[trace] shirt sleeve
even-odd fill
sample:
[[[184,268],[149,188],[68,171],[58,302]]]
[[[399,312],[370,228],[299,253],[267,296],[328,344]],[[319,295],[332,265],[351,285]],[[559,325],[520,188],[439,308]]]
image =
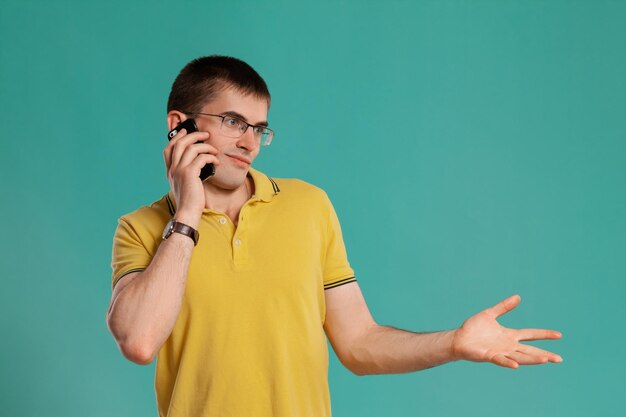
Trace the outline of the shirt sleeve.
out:
[[[334,208],[328,199],[328,206],[326,244],[326,254],[323,267],[324,287],[325,290],[356,281],[354,272],[349,263],[339,221]]]
[[[118,225],[113,239],[112,256],[112,287],[125,275],[132,272],[141,271],[147,268],[151,261],[152,256],[143,243],[137,231],[128,220],[123,217],[118,220]]]

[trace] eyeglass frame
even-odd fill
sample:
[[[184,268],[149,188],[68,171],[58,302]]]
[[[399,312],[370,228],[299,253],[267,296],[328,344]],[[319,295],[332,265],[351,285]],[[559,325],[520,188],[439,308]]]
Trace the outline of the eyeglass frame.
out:
[[[268,137],[262,144],[264,146],[269,146],[272,140],[275,133],[273,130],[266,126],[260,125],[256,125],[250,124],[238,117],[230,115],[225,115],[213,114],[198,112],[187,112],[181,112],[189,116],[194,115],[204,115],[209,116],[218,117],[222,119],[220,126],[222,128],[225,118],[230,118],[238,121],[247,126],[241,133],[237,138],[242,137],[248,129],[250,127],[257,128],[261,128],[269,132]],[[261,137],[263,134],[261,132]],[[253,133],[254,135],[254,128]]]

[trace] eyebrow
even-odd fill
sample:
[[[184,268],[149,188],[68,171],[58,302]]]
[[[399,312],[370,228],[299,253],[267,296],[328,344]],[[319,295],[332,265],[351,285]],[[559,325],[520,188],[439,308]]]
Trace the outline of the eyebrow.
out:
[[[237,112],[233,111],[226,111],[219,114],[221,115],[225,115],[237,118],[249,123],[245,116],[244,116]],[[253,126],[261,126],[265,127],[269,126],[267,121],[263,121],[256,124],[253,124]]]

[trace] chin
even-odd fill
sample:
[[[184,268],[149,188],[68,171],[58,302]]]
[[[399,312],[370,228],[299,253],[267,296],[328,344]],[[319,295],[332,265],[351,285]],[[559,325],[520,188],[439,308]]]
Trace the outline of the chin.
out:
[[[243,171],[239,170],[235,172],[220,172],[219,167],[218,167],[214,176],[206,181],[209,182],[213,185],[219,188],[229,190],[236,190],[244,184],[247,174],[248,170]]]

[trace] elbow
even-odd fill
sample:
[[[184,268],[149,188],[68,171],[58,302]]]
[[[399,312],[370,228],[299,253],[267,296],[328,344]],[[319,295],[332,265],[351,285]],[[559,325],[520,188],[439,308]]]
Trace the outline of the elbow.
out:
[[[351,367],[353,368],[348,368],[354,375],[358,376],[362,376],[371,375],[366,370],[356,367]]]
[[[362,376],[371,375],[372,373],[364,366],[358,363],[352,363],[344,362],[342,361],[343,365],[353,374],[357,376]]]
[[[333,345],[333,347],[338,358],[345,368],[355,375],[360,376],[371,375],[380,373],[377,368],[377,363],[374,353],[371,348],[371,343],[369,343],[369,337],[375,327],[370,327],[359,336],[353,339],[349,342]]]
[[[137,344],[127,344],[122,342],[118,342],[118,346],[123,356],[130,361],[139,365],[148,365],[153,362],[156,355],[156,353],[145,345]]]
[[[357,376],[363,376],[377,374],[373,370],[364,363],[356,361],[347,362],[343,365],[352,373]]]
[[[340,356],[338,355],[341,362],[350,372],[357,376],[375,375],[379,374],[390,373],[388,369],[385,367],[381,357],[373,347],[361,338],[361,343],[354,343],[348,348],[342,351]]]
[[[150,344],[142,341],[133,340],[129,337],[122,334],[122,332],[117,329],[113,320],[108,315],[107,320],[107,325],[120,351],[125,358],[134,363],[141,365],[150,365],[156,356],[156,350],[152,348]]]
[[[357,356],[351,353],[342,353],[344,354],[338,355],[338,357],[343,366],[352,373],[357,376],[362,376],[369,375],[373,374],[364,361],[359,360]]]

